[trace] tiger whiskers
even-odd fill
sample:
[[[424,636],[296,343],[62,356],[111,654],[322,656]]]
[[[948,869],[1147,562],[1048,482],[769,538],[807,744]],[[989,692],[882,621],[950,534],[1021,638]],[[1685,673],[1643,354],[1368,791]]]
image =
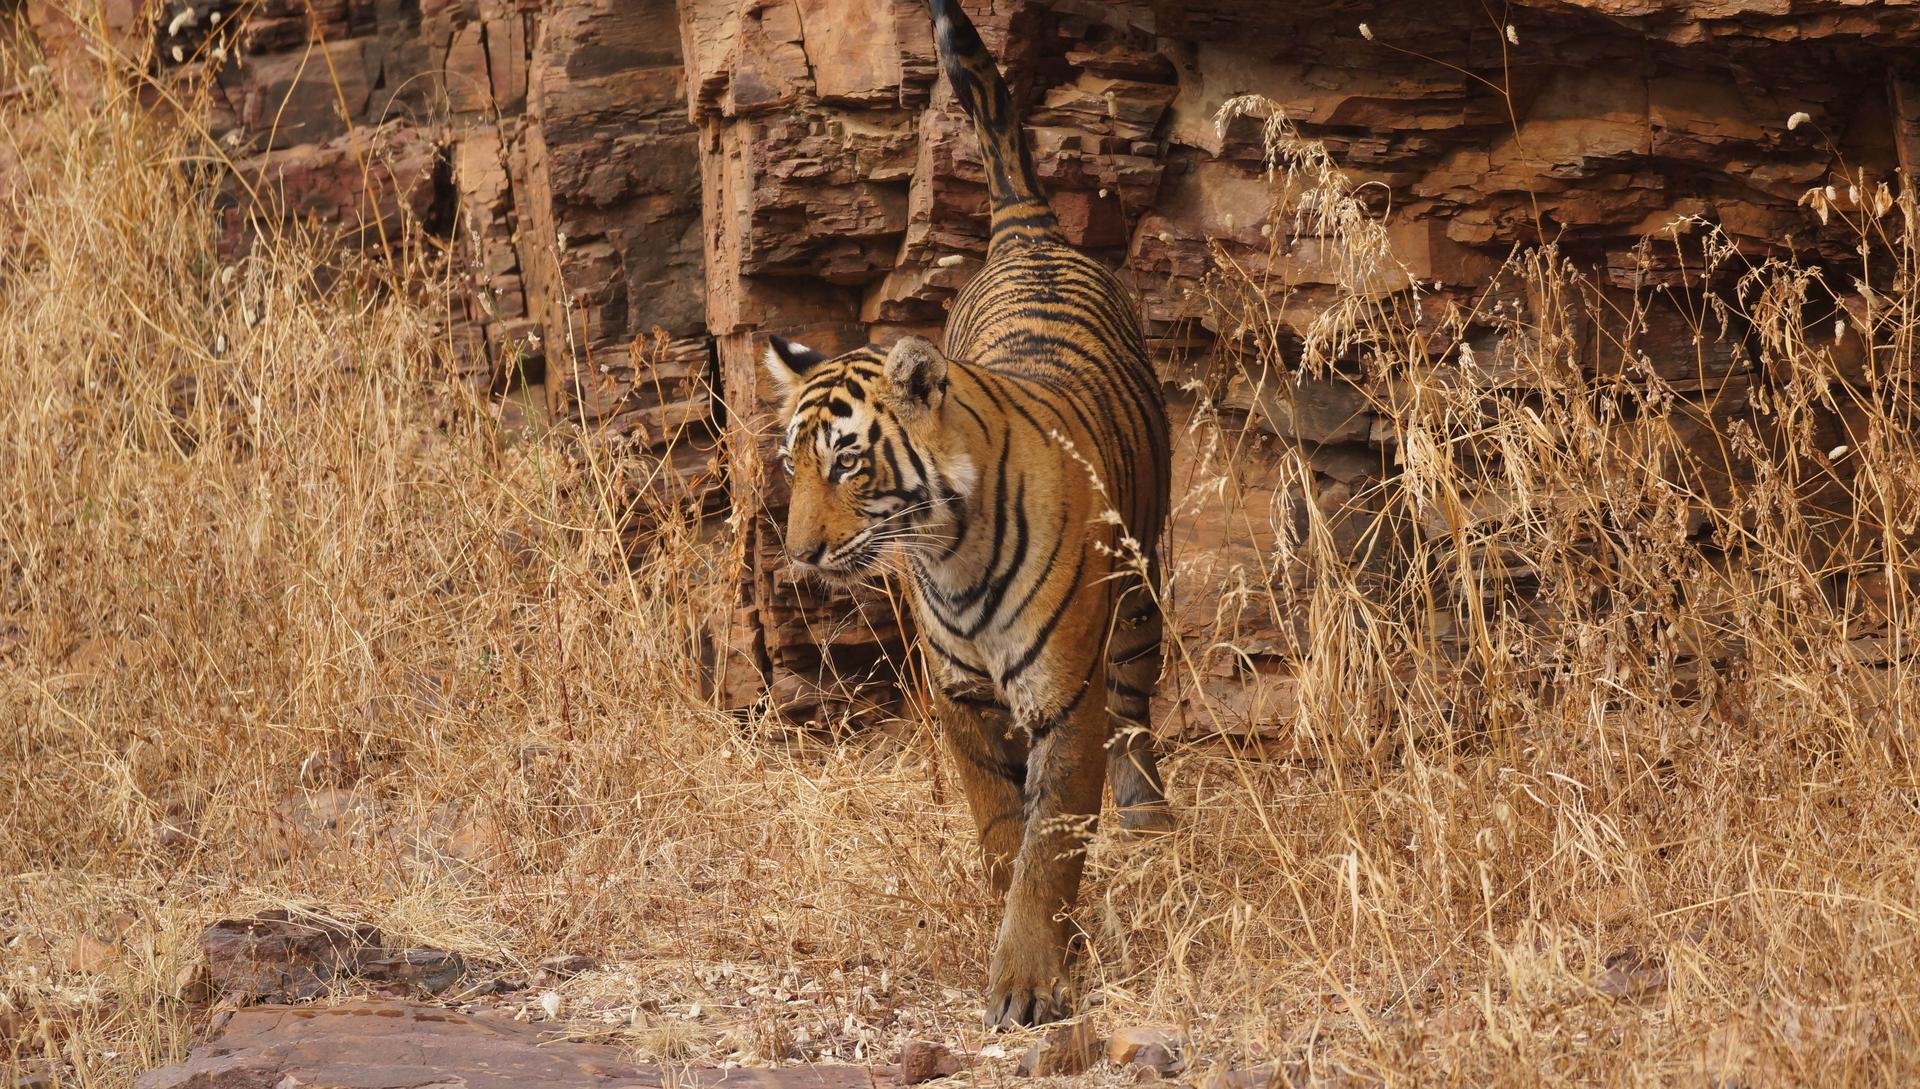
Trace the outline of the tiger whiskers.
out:
[[[918,559],[928,560],[936,558],[941,551],[951,546],[957,538],[950,534],[945,535],[936,533],[904,531],[877,538],[879,544],[898,546],[892,550],[891,555],[903,559]]]
[[[862,534],[869,542],[879,544],[899,544],[905,542],[924,542],[930,551],[935,548],[951,546],[959,537],[950,529],[945,530],[913,525],[889,525],[923,511],[941,509],[947,499],[933,499],[905,507],[888,515]],[[902,549],[903,553],[910,553],[911,549]]]

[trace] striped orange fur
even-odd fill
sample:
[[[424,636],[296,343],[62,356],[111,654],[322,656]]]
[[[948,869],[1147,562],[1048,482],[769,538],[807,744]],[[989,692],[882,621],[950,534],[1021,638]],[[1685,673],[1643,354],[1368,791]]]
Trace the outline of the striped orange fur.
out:
[[[980,835],[990,883],[1004,898],[1004,914],[991,962],[986,1017],[994,1025],[1043,1022],[1070,1013],[1066,917],[1077,897],[1086,839],[1099,812],[1103,782],[1111,783],[1123,827],[1154,832],[1171,826],[1154,754],[1147,711],[1162,666],[1157,553],[1169,501],[1169,437],[1164,400],[1132,308],[1109,270],[1064,241],[1038,180],[1008,91],[993,58],[956,0],[930,0],[945,77],[976,127],[988,175],[992,231],[985,266],[954,302],[942,349],[916,337],[831,358],[775,337],[766,364],[786,396],[781,456],[793,483],[786,544],[793,561],[827,579],[848,580],[890,567],[905,574],[918,633],[935,668],[934,708]]]

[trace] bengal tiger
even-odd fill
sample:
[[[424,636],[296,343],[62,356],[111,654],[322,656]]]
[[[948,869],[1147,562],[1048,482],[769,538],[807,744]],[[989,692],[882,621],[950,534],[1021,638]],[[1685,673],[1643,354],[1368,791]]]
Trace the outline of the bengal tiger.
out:
[[[943,70],[982,147],[991,208],[987,261],[953,303],[943,350],[916,336],[831,357],[776,336],[764,362],[784,396],[784,434],[777,454],[792,482],[785,546],[794,567],[828,581],[850,582],[885,568],[903,572],[916,628],[932,664],[934,714],[978,831],[990,886],[1005,906],[990,964],[985,1018],[992,1027],[1053,1021],[1069,1014],[1067,913],[1074,904],[1105,781],[1110,782],[1123,828],[1158,833],[1172,827],[1147,717],[1161,667],[1158,549],[1169,496],[1169,436],[1164,398],[1131,306],[1111,272],[1067,242],[1038,180],[1007,86],[971,21],[955,0],[930,0]]]

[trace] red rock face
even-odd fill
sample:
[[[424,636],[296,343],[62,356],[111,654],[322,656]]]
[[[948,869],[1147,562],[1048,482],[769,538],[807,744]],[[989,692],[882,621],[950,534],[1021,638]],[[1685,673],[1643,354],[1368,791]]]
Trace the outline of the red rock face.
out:
[[[628,432],[663,416],[709,418],[710,390],[692,388],[708,369],[699,213],[699,160],[686,103],[675,5],[667,0],[541,5],[510,0],[333,0],[321,3],[125,0],[109,10],[108,28],[120,53],[192,81],[210,81],[215,105],[212,132],[239,162],[227,209],[226,254],[242,253],[256,231],[296,220],[330,226],[355,245],[396,249],[426,234],[454,243],[471,298],[450,336],[461,346],[457,363],[476,385],[500,387],[524,368],[535,378],[549,368],[554,405]],[[44,44],[78,80],[89,70],[75,30],[49,1],[27,5]]]
[[[827,687],[889,692],[901,655],[891,606],[812,599],[781,574],[779,481],[767,478],[768,403],[756,360],[766,332],[783,332],[826,350],[940,329],[948,302],[980,267],[985,190],[972,134],[940,84],[922,0],[362,0],[261,3],[220,30],[207,9],[169,35],[181,0],[123,0],[107,9],[115,48],[195,71],[218,44],[216,133],[236,149],[240,177],[277,195],[257,209],[234,187],[230,247],[244,246],[250,217],[317,219],[368,247],[427,232],[454,241],[472,296],[455,334],[470,379],[497,388],[521,365],[541,374],[555,405],[659,450],[673,437],[720,438],[744,565],[739,606],[720,622],[723,697],[740,707],[766,694],[804,718]],[[1842,265],[1853,258],[1853,234],[1800,208],[1801,195],[1848,170],[1890,180],[1920,157],[1920,101],[1904,46],[1920,31],[1920,8],[1807,0],[1541,0],[1512,8],[1508,28],[1477,7],[1389,0],[1367,7],[1369,40],[1351,7],[1276,0],[968,0],[967,6],[1007,70],[1065,230],[1130,276],[1171,386],[1206,375],[1214,398],[1275,444],[1308,443],[1321,502],[1341,503],[1385,470],[1390,429],[1341,383],[1310,384],[1280,405],[1244,379],[1201,368],[1217,333],[1192,292],[1222,253],[1292,299],[1301,326],[1333,299],[1344,256],[1330,240],[1274,220],[1255,118],[1215,125],[1223,101],[1249,91],[1272,99],[1354,177],[1385,221],[1398,267],[1374,270],[1361,288],[1382,295],[1420,281],[1427,314],[1472,299],[1514,247],[1554,240],[1620,311],[1684,269],[1635,246],[1682,216],[1718,225],[1746,258],[1785,254]],[[1697,343],[1684,312],[1658,303],[1633,328],[1572,330],[1584,343],[1625,342],[1705,402],[1739,381],[1734,342]],[[1236,540],[1220,511],[1205,507],[1176,526],[1176,546],[1206,571],[1257,558],[1260,543]],[[1235,471],[1250,494],[1279,497],[1278,462],[1256,451]],[[56,53],[75,39],[48,0],[27,0],[32,25]],[[1235,697],[1255,719],[1286,703],[1284,689],[1255,682]],[[1182,617],[1197,640],[1218,617]],[[692,455],[678,461],[690,481],[708,468]],[[1472,330],[1469,341],[1495,355],[1491,331]]]
[[[1334,298],[1344,255],[1334,243],[1276,219],[1255,118],[1217,127],[1214,115],[1228,97],[1254,91],[1278,102],[1306,136],[1320,139],[1386,216],[1394,260],[1358,286],[1384,294],[1421,282],[1430,314],[1478,295],[1513,248],[1551,239],[1590,274],[1624,315],[1639,292],[1681,271],[1635,250],[1643,238],[1685,215],[1719,225],[1744,255],[1817,253],[1844,262],[1850,234],[1825,230],[1796,203],[1841,161],[1887,179],[1920,145],[1899,126],[1912,110],[1886,89],[1884,45],[1912,32],[1915,15],[1879,7],[1840,14],[1817,4],[1559,3],[1517,8],[1510,29],[1471,9],[1401,2],[1368,9],[1370,41],[1349,9],[1261,0],[1087,4],[984,0],[968,5],[1023,101],[1037,160],[1069,235],[1131,273],[1171,385],[1199,376],[1216,332],[1193,293],[1222,252],[1293,302],[1294,336]],[[837,625],[849,602],[810,603],[781,577],[779,483],[760,483],[770,427],[754,361],[762,332],[791,333],[827,349],[940,328],[946,303],[979,267],[985,194],[971,133],[929,71],[920,4],[685,0],[680,6],[706,166],[708,305],[729,403],[728,451],[736,504],[747,513],[748,588],[729,640],[747,676],[727,690],[741,704],[760,694],[763,676],[796,714],[809,714],[813,690],[891,670],[890,626]],[[1367,484],[1389,471],[1391,430],[1347,382],[1309,381],[1283,399],[1236,375],[1209,392],[1267,442],[1233,470],[1245,504],[1283,506],[1280,449],[1306,443],[1318,502],[1355,540],[1371,511]],[[1580,338],[1628,344],[1723,415],[1742,406],[1733,342],[1698,343],[1684,313],[1657,303],[1631,328],[1578,330]],[[1277,655],[1250,674],[1239,667],[1188,695],[1251,725],[1291,715],[1291,685],[1277,653],[1289,638],[1258,615],[1221,617],[1214,594],[1180,606],[1182,634],[1204,646],[1223,625]],[[1175,557],[1202,586],[1260,567],[1265,541],[1248,540],[1229,510],[1206,502],[1174,526]],[[1190,448],[1179,453],[1177,480],[1194,472]],[[1803,110],[1816,120],[1788,131],[1787,118]],[[1472,341],[1494,356],[1491,333]]]

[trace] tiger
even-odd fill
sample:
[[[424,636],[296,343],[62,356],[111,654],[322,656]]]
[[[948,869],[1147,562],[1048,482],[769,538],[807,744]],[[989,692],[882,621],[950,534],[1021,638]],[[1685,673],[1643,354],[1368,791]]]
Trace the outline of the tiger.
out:
[[[913,335],[831,357],[779,336],[770,337],[763,362],[782,401],[778,458],[791,486],[784,547],[794,571],[831,583],[852,583],[887,570],[901,575],[930,674],[932,715],[976,827],[989,886],[1003,908],[988,970],[984,1020],[993,1028],[1058,1021],[1071,1013],[1068,913],[1077,901],[1088,841],[1109,783],[1123,830],[1156,835],[1174,828],[1148,720],[1162,665],[1159,550],[1171,486],[1166,403],[1133,308],[1111,271],[1067,242],[1043,190],[997,62],[956,0],[929,0],[943,72],[982,147],[991,213],[986,261],[952,304],[941,347]]]

